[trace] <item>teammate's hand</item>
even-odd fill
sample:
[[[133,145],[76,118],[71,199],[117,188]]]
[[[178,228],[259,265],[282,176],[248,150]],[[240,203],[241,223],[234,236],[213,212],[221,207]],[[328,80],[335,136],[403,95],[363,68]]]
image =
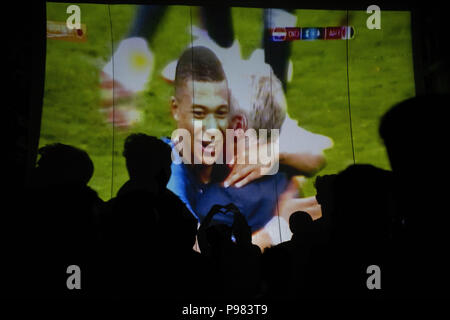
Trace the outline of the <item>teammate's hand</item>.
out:
[[[251,182],[262,177],[264,175],[271,171],[278,163],[279,159],[273,155],[271,160],[268,165],[263,164],[258,161],[256,164],[251,164],[247,163],[243,164],[236,163],[238,158],[237,154],[228,165],[232,167],[231,171],[223,183],[224,187],[234,186],[238,188],[242,187]],[[246,149],[246,154],[248,154],[248,149]],[[271,148],[268,145],[267,148]],[[245,154],[240,156],[245,156]]]

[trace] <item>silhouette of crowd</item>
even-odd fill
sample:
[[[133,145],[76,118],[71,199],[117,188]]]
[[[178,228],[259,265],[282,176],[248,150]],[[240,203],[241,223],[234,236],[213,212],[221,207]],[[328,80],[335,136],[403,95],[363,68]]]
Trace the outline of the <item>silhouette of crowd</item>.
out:
[[[88,184],[94,172],[94,166],[87,153],[75,147],[58,143],[45,146],[39,150],[39,158],[32,178],[33,186],[15,191],[8,201],[11,208],[3,212],[4,243],[9,244],[3,263],[8,293],[14,296],[60,298],[145,298],[195,300],[216,300],[241,299],[257,301],[314,298],[388,298],[443,297],[448,283],[448,215],[437,206],[445,200],[446,180],[439,174],[446,167],[443,160],[445,120],[438,117],[449,102],[449,97],[437,95],[411,98],[395,106],[381,118],[379,133],[386,147],[392,172],[364,164],[355,164],[336,174],[316,177],[315,185],[323,216],[314,221],[307,212],[294,212],[288,221],[293,239],[261,251],[252,241],[252,233],[243,214],[231,203],[226,206],[214,205],[200,225],[181,200],[166,187],[171,174],[171,147],[161,140],[144,134],[131,134],[125,141],[123,154],[130,178],[110,201],[104,202]],[[68,290],[66,283],[69,265],[78,265],[81,271],[81,290]],[[380,289],[368,289],[368,266],[380,267]],[[235,220],[231,226],[210,223],[217,212],[233,214]],[[199,250],[193,250],[197,241]]]

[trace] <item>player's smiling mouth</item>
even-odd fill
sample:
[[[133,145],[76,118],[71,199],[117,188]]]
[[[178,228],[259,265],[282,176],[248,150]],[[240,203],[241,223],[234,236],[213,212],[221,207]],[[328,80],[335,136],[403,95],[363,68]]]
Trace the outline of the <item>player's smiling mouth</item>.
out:
[[[202,141],[201,143],[202,147],[202,151],[205,152],[209,152],[207,153],[213,154],[215,151],[215,143],[213,138],[212,140],[206,141]]]

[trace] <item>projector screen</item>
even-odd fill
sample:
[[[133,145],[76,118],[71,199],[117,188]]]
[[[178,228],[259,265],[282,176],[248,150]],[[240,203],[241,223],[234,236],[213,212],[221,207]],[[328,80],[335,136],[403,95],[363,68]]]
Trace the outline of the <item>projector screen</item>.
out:
[[[290,239],[288,224],[290,214],[299,210],[309,212],[315,220],[322,213],[315,199],[314,176],[339,172],[354,163],[367,163],[389,170],[388,158],[378,134],[379,119],[393,104],[415,95],[411,34],[410,11],[382,11],[378,28],[370,28],[368,21],[371,14],[365,11],[249,8],[237,7],[217,9],[183,5],[158,6],[58,3],[47,3],[47,37],[45,86],[39,147],[56,142],[72,145],[87,151],[94,163],[94,174],[89,184],[105,202],[114,197],[119,189],[129,178],[122,154],[125,138],[132,133],[143,133],[161,138],[173,147],[179,128],[195,134],[197,128],[217,129],[224,134],[229,129],[254,130],[258,139],[268,131],[275,130],[268,139],[279,152],[269,163],[271,171],[258,170],[258,164],[238,163],[190,163],[172,164],[172,176],[167,187],[184,201],[192,213],[201,222],[213,204],[235,203],[246,218],[253,232],[254,242],[263,248]],[[213,52],[222,66],[227,81],[191,80],[181,85],[188,88],[185,101],[175,95],[175,76],[178,59],[189,46],[207,48]],[[220,178],[207,180],[195,175],[195,166],[224,167],[226,174]],[[215,218],[216,222],[232,223],[228,215],[221,213]],[[200,148],[203,153],[211,151],[213,145],[201,140]],[[245,172],[256,172],[245,185]],[[236,181],[229,180],[237,172],[241,174]]]

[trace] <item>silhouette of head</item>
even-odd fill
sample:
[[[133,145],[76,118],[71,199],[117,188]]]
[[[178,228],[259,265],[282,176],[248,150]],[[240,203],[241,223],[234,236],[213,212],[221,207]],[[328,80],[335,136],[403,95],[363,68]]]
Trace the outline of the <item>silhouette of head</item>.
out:
[[[165,143],[155,137],[140,133],[128,135],[125,141],[123,155],[126,160],[126,166],[131,180],[143,180],[154,179],[157,181],[160,188],[165,188],[169,180],[171,173],[171,148]]]
[[[447,118],[445,115],[450,99],[450,95],[434,95],[419,96],[411,98],[401,102],[393,107],[382,116],[379,128],[379,133],[385,144],[393,172],[406,177],[411,173],[411,169],[417,170],[418,166],[422,167],[430,162],[430,152],[438,152],[444,146],[439,144],[443,141],[443,137],[446,126],[445,122]]]
[[[335,210],[333,219],[336,229],[344,236],[351,237],[357,235],[359,239],[366,238],[373,238],[374,240],[386,236],[388,225],[390,221],[388,210],[388,201],[391,184],[391,172],[366,164],[356,164],[348,167],[337,175],[334,188],[335,196]]]
[[[92,177],[94,169],[93,163],[88,154],[82,150],[72,146],[60,143],[56,143],[41,147],[38,151],[39,158],[36,169],[37,183],[41,185],[69,184],[86,185]]]
[[[313,223],[312,217],[306,212],[302,211],[297,211],[292,214],[289,218],[289,227],[291,231],[294,235],[301,234],[307,232],[309,232]]]

